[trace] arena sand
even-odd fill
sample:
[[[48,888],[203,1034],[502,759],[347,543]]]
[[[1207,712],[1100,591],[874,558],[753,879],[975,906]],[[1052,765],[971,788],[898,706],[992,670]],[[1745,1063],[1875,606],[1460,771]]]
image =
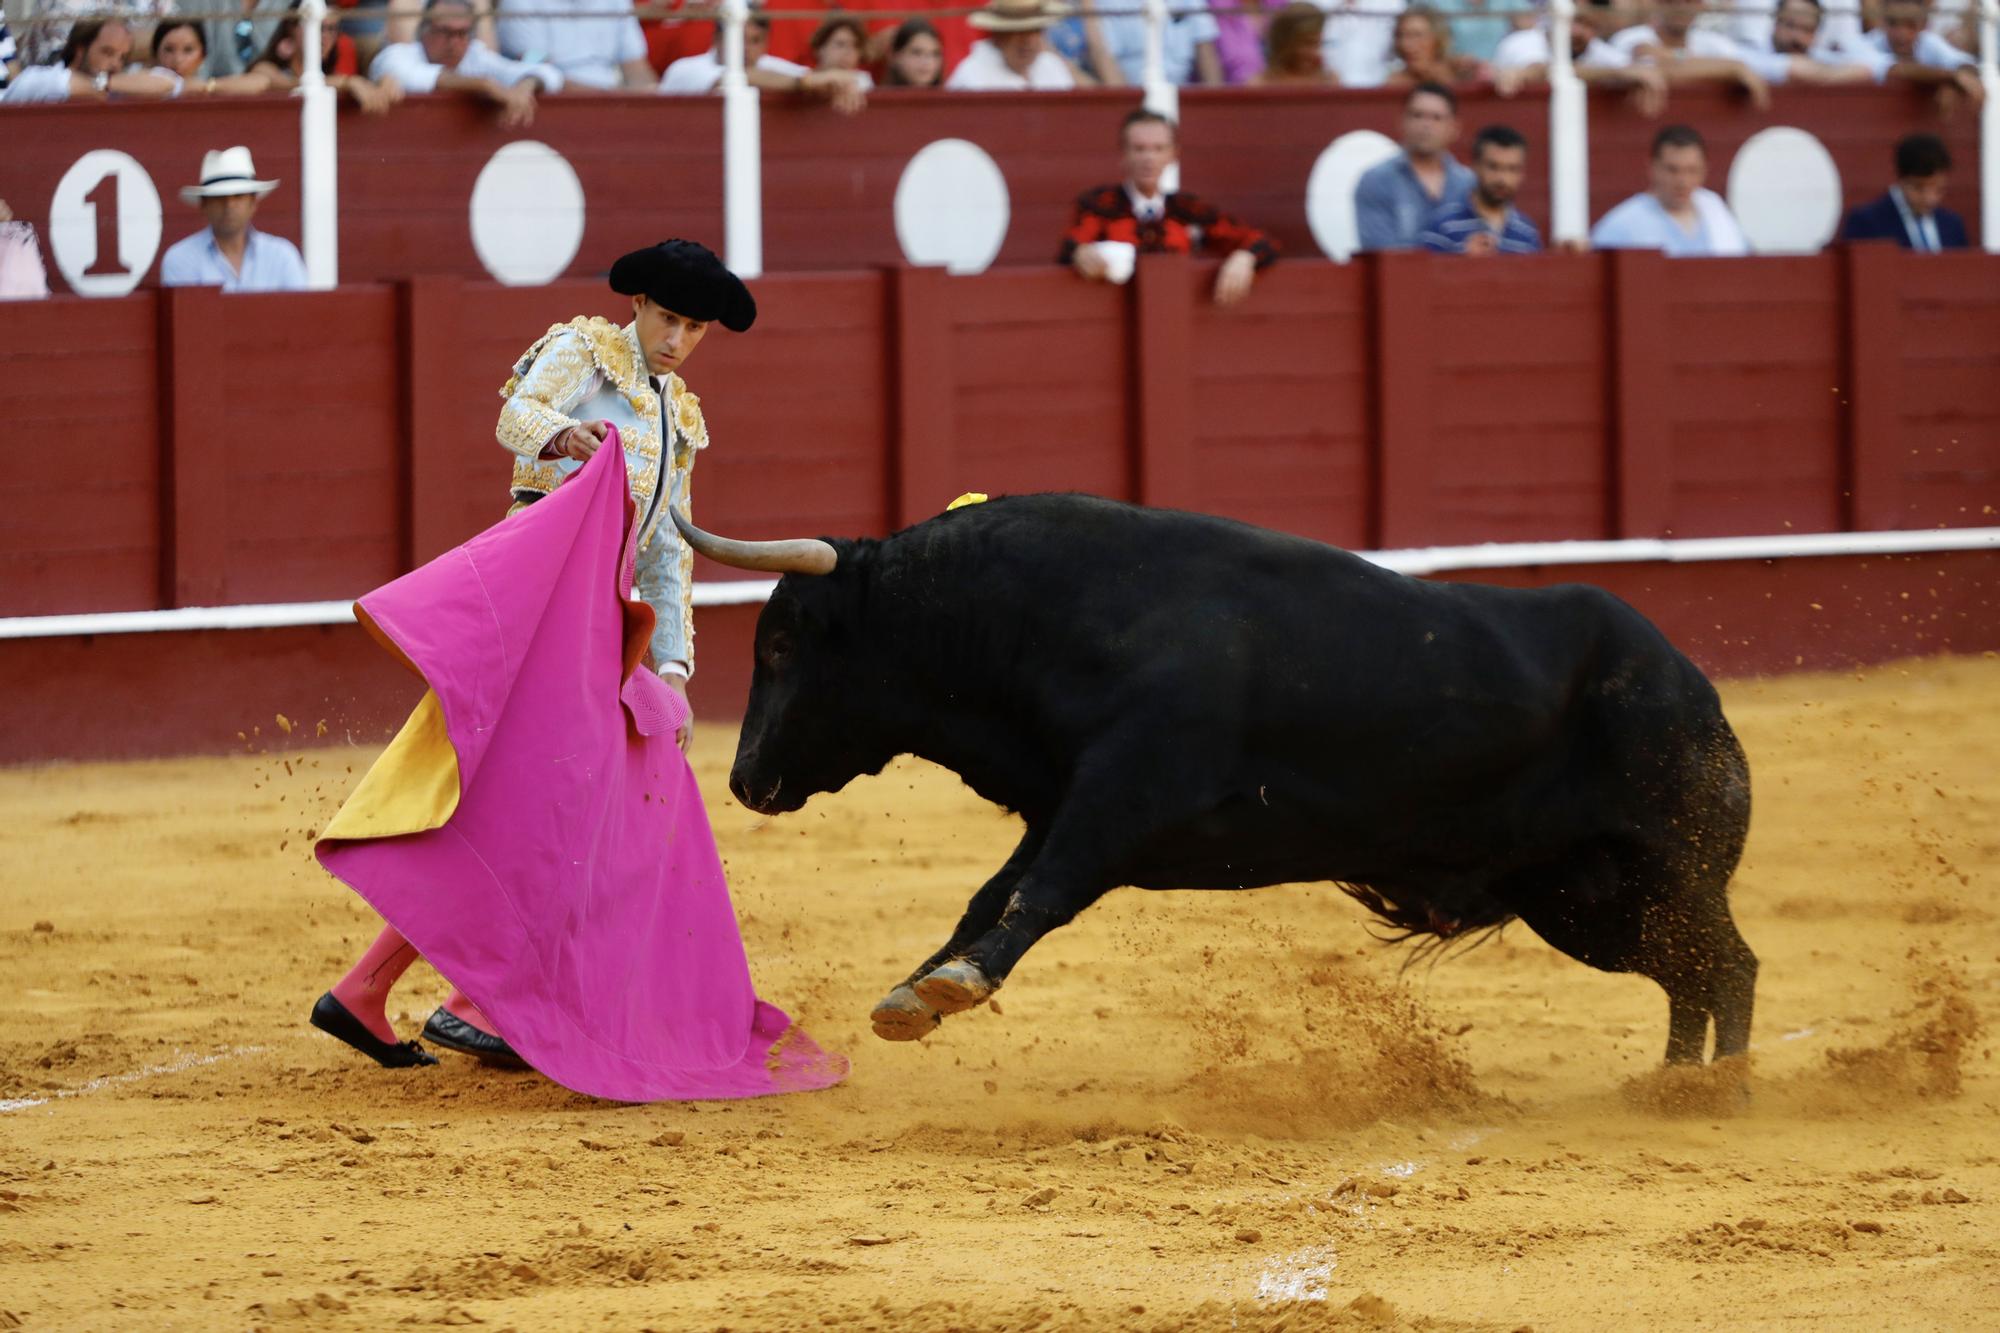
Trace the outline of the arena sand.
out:
[[[308,840],[372,752],[296,751],[268,718],[239,758],[0,773],[0,1098],[0,1328],[357,1328],[451,1323],[517,1329],[1086,1329],[1994,1327],[2000,1296],[2000,1084],[1988,1034],[2000,1020],[2000,661],[1961,658],[1736,685],[1725,694],[1756,771],[1756,825],[1734,902],[1763,964],[1750,1104],[1710,1081],[1659,1079],[1666,1004],[1650,982],[1589,972],[1517,929],[1463,957],[1400,971],[1407,954],[1372,943],[1354,904],[1326,886],[1240,894],[1116,895],[1035,950],[994,1006],[953,1020],[926,1044],[886,1045],[867,1034],[869,1004],[945,935],[970,890],[1010,848],[1012,826],[940,771],[909,762],[784,819],[758,820],[723,794],[732,735],[711,725],[696,750],[761,988],[855,1062],[851,1081],[831,1093],[754,1103],[615,1107],[450,1056],[434,1071],[380,1072],[305,1026],[307,1006],[374,929],[360,904],[308,861]],[[401,1023],[413,1034],[443,986],[420,968],[402,994]]]

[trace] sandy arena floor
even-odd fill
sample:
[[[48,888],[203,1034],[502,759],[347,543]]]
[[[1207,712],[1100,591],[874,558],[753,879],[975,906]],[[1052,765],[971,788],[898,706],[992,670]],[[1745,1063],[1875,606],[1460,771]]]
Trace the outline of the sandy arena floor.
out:
[[[1398,974],[1403,954],[1371,943],[1355,905],[1326,886],[1227,896],[1117,894],[1036,950],[992,1009],[959,1017],[923,1045],[886,1045],[868,1034],[869,1004],[944,937],[968,893],[1012,845],[1011,824],[941,771],[911,762],[775,822],[752,817],[723,794],[733,736],[709,726],[696,749],[761,989],[855,1062],[850,1082],[826,1094],[742,1104],[608,1106],[450,1056],[433,1071],[379,1072],[304,1024],[307,1006],[374,929],[363,907],[308,860],[308,838],[371,757],[364,751],[0,772],[0,1254],[0,1328],[383,1328],[402,1324],[685,1329],[1085,1329],[1994,1327],[2000,1300],[2000,1080],[1987,1037],[2000,1023],[2000,660],[1958,659],[1735,686],[1725,693],[1752,756],[1758,808],[1736,912],[1763,961],[1752,1103],[1742,1114],[1662,1110],[1666,1003],[1650,982],[1589,972],[1518,929],[1468,956]],[[420,966],[398,994],[411,1033],[444,989]]]

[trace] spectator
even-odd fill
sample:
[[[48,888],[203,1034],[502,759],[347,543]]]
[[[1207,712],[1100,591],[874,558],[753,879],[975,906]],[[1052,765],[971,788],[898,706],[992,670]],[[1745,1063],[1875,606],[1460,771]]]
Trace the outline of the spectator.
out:
[[[1425,82],[1411,89],[1402,102],[1402,151],[1362,174],[1354,191],[1359,251],[1410,249],[1416,246],[1425,222],[1435,210],[1461,204],[1475,183],[1473,173],[1448,152],[1458,133],[1457,97],[1446,85]]]
[[[78,20],[70,25],[57,64],[31,65],[10,82],[0,100],[9,103],[56,102],[74,98],[102,100],[109,96],[158,99],[175,96],[182,86],[178,77],[153,73],[124,72],[134,42],[124,18]]]
[[[1751,50],[1782,49],[1775,40],[1775,29],[1779,13],[1784,7],[1784,0],[1736,0],[1727,16],[1719,16],[1718,27]],[[1815,20],[1816,42],[1825,49],[1815,53],[1815,58],[1827,63],[1840,63],[1827,53],[1851,48],[1860,42],[1862,35],[1860,0],[1828,0],[1822,9],[1821,0],[1811,0],[1818,13]]]
[[[181,82],[181,96],[204,95],[253,95],[270,91],[269,80],[257,75],[207,76],[204,71],[208,54],[206,33],[201,23],[188,19],[168,19],[154,29],[153,42],[154,74]]]
[[[1788,63],[1775,55],[1763,59],[1764,72],[1754,69],[1745,58],[1751,54],[1723,32],[1692,26],[1702,11],[1701,0],[1659,0],[1651,6],[1648,23],[1627,28],[1610,39],[1610,45],[1626,54],[1633,64],[1657,66],[1669,83],[1726,83],[1742,88],[1759,110],[1769,107],[1769,90],[1765,75],[1774,67],[1782,69]]]
[[[1056,0],[990,0],[986,7],[969,16],[972,26],[989,35],[977,43],[946,79],[947,89],[980,91],[1067,90],[1093,81],[1069,62],[1046,46],[1046,30],[1061,20],[1066,9]],[[1118,75],[1115,61],[1101,67],[1109,78]]]
[[[904,20],[894,31],[886,64],[885,85],[898,87],[939,88],[943,81],[944,50],[938,32],[930,22],[920,17]]]
[[[1326,66],[1323,46],[1324,12],[1307,0],[1294,0],[1271,17],[1266,34],[1267,56],[1264,68],[1251,82],[1260,86],[1338,86],[1339,80]]]
[[[278,182],[258,180],[249,149],[239,146],[204,154],[200,184],[180,190],[183,201],[200,208],[208,219],[209,227],[170,246],[161,259],[160,278],[162,286],[219,286],[224,292],[264,292],[304,290],[308,279],[299,250],[288,241],[257,230],[250,224],[262,198],[277,188]]]
[[[493,104],[498,110],[498,121],[502,129],[522,128],[533,122],[537,92],[559,93],[564,77],[553,65],[514,61],[500,55],[473,36],[475,14],[469,0],[426,0],[416,40],[387,45],[375,56],[368,74],[374,83],[385,84],[392,80],[409,93],[451,92],[470,96]]]
[[[149,56],[153,22],[175,13],[175,0],[33,0],[22,38],[24,64],[29,67],[67,61],[62,53],[68,49],[72,24],[86,14],[101,22],[115,18],[124,23],[131,38],[131,48],[142,58]]]
[[[1285,0],[1208,0],[1208,6],[1217,26],[1216,46],[1226,84],[1234,85],[1252,84],[1267,66],[1265,37],[1271,17],[1284,6]]]
[[[823,21],[813,33],[810,44],[817,70],[843,73],[853,78],[862,90],[870,90],[874,85],[872,76],[861,67],[867,44],[867,33],[861,22],[852,16],[837,14]]]
[[[1314,0],[1328,15],[1323,37],[1325,63],[1343,86],[1362,88],[1382,86],[1389,74],[1394,17],[1404,9],[1406,0]]]
[[[796,92],[825,99],[841,114],[853,114],[866,107],[866,89],[854,72],[827,70],[819,72],[769,54],[770,21],[756,14],[745,23],[743,43],[746,82],[760,89]],[[714,27],[714,44],[708,51],[681,59],[668,67],[659,84],[659,93],[670,95],[705,95],[719,89],[722,78],[721,46],[724,28],[719,21]]]
[[[1594,8],[1578,7],[1570,25],[1571,66],[1580,80],[1590,87],[1629,90],[1635,108],[1648,117],[1657,115],[1665,108],[1666,78],[1653,66],[1633,66],[1629,57],[1605,40],[1598,29],[1603,20]],[[1547,83],[1552,56],[1549,33],[1544,25],[1515,31],[1502,40],[1493,59],[1495,89],[1501,96],[1511,96],[1524,87]]]
[[[1225,257],[1213,289],[1214,300],[1223,306],[1237,302],[1249,294],[1257,271],[1277,259],[1277,247],[1263,232],[1235,220],[1189,192],[1162,192],[1162,175],[1177,158],[1177,137],[1174,123],[1158,113],[1142,109],[1126,115],[1119,130],[1124,182],[1085,191],[1077,200],[1057,258],[1088,281],[1125,280],[1116,274],[1106,245],[1129,247],[1124,253],[1191,253],[1197,247]]]
[[[1866,60],[1857,60],[1822,38],[1823,11],[1819,0],[1781,0],[1762,47],[1750,46],[1757,58],[1777,57],[1783,64],[1766,71],[1771,82],[1824,83],[1864,82],[1876,77]]]
[[[1513,205],[1525,172],[1528,143],[1518,131],[1504,126],[1487,126],[1474,137],[1471,156],[1476,185],[1463,201],[1440,208],[1431,215],[1420,238],[1423,248],[1442,253],[1477,256],[1538,253],[1543,249],[1538,229]]]
[[[1465,57],[1481,62],[1492,62],[1500,42],[1513,31],[1533,25],[1536,7],[1533,0],[1458,0],[1454,7],[1457,11],[1450,20],[1452,46]]]
[[[364,113],[382,115],[403,99],[404,89],[394,78],[386,77],[377,83],[359,75],[359,62],[353,39],[340,31],[337,21],[330,17],[320,25],[321,73],[338,94],[350,98]],[[295,15],[280,20],[264,50],[251,65],[250,75],[263,77],[272,89],[286,92],[296,87],[303,74],[305,59],[302,21]]]
[[[646,42],[630,0],[499,0],[497,22],[499,51],[507,57],[529,64],[547,63],[561,70],[566,85],[603,90],[651,90],[657,81],[646,56]]]
[[[1453,55],[1451,48],[1451,29],[1441,15],[1424,4],[1408,8],[1395,22],[1392,46],[1394,61],[1387,82],[1394,86],[1409,86],[1430,81],[1448,85],[1477,78],[1481,72],[1480,61]]]
[[[1926,28],[1929,11],[1925,0],[1885,0],[1879,27],[1864,36],[1860,50],[1871,55],[1878,77],[1925,85],[1941,85],[1940,91],[1949,97],[1954,90],[1978,104],[1984,96],[1975,58]]]
[[[1225,80],[1217,43],[1219,31],[1215,17],[1209,12],[1205,0],[1170,0],[1168,21],[1163,28],[1163,69],[1166,79],[1179,87],[1197,83],[1219,87]],[[1099,52],[1088,44],[1092,19],[1084,18],[1083,25],[1093,71],[1102,83],[1136,85],[1143,83],[1148,24],[1143,12],[1143,0],[1094,0],[1093,7],[1109,61],[1101,60]],[[1117,70],[1107,67],[1115,61]]]
[[[1884,196],[1847,214],[1842,239],[1853,241],[1892,239],[1904,248],[1929,253],[1966,248],[1969,243],[1965,222],[1957,213],[1943,206],[1952,163],[1948,150],[1939,136],[1920,132],[1906,137],[1896,145],[1894,159],[1897,179]]]
[[[1602,218],[1591,232],[1591,244],[1600,249],[1659,249],[1671,257],[1738,256],[1748,254],[1747,242],[1723,199],[1703,186],[1707,168],[1705,144],[1698,132],[1682,124],[1664,127],[1653,139],[1651,154],[1651,189],[1621,202]]]
[[[0,300],[45,298],[50,294],[34,226],[30,223],[15,221],[11,210],[4,200],[0,200]]]
[[[20,53],[16,42],[6,23],[4,15],[0,15],[0,90],[4,89],[11,80],[21,72]]]

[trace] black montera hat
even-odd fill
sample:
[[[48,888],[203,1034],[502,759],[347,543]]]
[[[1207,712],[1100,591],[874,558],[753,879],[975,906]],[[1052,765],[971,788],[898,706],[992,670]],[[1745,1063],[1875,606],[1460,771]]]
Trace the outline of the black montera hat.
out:
[[[673,239],[624,255],[611,266],[608,285],[620,295],[645,295],[655,303],[693,320],[718,321],[734,332],[745,332],[755,323],[756,305],[747,287],[705,245],[682,239]]]

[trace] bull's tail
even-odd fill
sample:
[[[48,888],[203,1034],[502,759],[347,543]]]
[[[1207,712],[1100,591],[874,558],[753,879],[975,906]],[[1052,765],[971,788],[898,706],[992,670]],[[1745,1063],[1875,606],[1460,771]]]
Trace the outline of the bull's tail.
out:
[[[1411,897],[1407,902],[1394,899],[1377,886],[1337,880],[1337,887],[1361,904],[1372,915],[1375,937],[1389,944],[1413,943],[1411,962],[1460,944],[1469,949],[1491,937],[1515,917],[1513,912],[1485,894],[1449,907]]]

